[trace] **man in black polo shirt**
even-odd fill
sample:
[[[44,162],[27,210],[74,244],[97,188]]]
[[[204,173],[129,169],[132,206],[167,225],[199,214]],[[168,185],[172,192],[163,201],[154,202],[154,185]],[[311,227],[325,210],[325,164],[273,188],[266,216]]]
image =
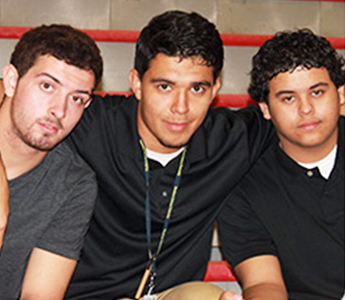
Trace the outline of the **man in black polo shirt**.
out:
[[[258,102],[265,118],[272,121],[276,129],[277,137],[275,141],[245,177],[228,201],[219,221],[220,235],[225,255],[233,267],[243,287],[245,299],[286,299],[287,294],[290,299],[319,300],[340,299],[344,294],[344,152],[344,116],[339,117],[341,105],[344,105],[344,61],[324,38],[314,35],[310,30],[300,30],[280,33],[263,45],[254,57],[249,92],[252,98]]]
[[[228,195],[265,148],[272,133],[270,122],[264,120],[258,106],[235,112],[224,108],[208,110],[210,105],[220,86],[220,74],[223,63],[223,45],[216,27],[198,14],[170,11],[153,18],[142,31],[136,45],[135,66],[130,73],[130,81],[134,96],[128,98],[119,96],[96,97],[84,116],[81,123],[72,134],[71,141],[81,155],[96,172],[99,186],[98,199],[90,229],[86,237],[81,259],[67,292],[66,299],[118,299],[123,297],[153,299],[218,299],[223,290],[210,284],[202,282],[210,255],[214,223]],[[143,275],[146,267],[147,269],[147,280]]]

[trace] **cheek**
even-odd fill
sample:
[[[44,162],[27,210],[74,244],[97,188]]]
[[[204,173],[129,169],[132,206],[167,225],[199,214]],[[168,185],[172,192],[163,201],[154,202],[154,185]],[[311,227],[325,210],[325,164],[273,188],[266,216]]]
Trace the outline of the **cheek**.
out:
[[[152,103],[147,103],[143,102],[141,106],[141,111],[143,118],[145,118],[147,120],[154,120],[159,119],[159,116],[163,116],[165,111],[168,110],[168,107],[163,103],[156,102]]]
[[[12,99],[12,114],[23,118],[28,116],[32,116],[32,117],[36,116],[35,110],[35,106],[29,105],[28,106],[26,101],[21,101],[21,99],[20,95],[16,95],[16,97]]]
[[[63,124],[66,126],[64,126],[67,130],[67,128],[71,130],[72,129],[77,125],[81,118],[83,113],[84,109],[75,109],[77,110],[71,109],[73,110],[68,110],[66,114],[67,118],[64,119],[66,120],[61,122],[66,124]]]
[[[271,116],[271,120],[274,126],[277,130],[278,131],[285,132],[293,128],[293,119],[294,119],[287,111],[284,115],[282,114],[276,114]]]
[[[204,118],[208,111],[210,107],[211,102],[207,100],[200,101],[200,99],[198,99],[191,101],[189,104],[189,112],[195,116],[197,118]]]
[[[333,117],[338,117],[340,113],[340,107],[339,102],[333,102],[332,105],[324,105],[324,107],[321,107],[320,110],[322,112],[326,115],[324,116]]]
[[[206,116],[208,110],[198,110],[194,112],[194,117],[200,125],[203,122]]]

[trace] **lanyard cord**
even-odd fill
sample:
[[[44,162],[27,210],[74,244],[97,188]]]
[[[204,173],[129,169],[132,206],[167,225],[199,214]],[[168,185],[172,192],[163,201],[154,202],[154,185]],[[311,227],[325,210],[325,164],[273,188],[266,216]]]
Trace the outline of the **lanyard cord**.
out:
[[[181,179],[186,155],[187,147],[183,150],[180,160],[179,165],[174,182],[171,196],[164,223],[156,253],[153,256],[151,248],[151,210],[150,206],[149,183],[149,166],[146,149],[141,138],[139,141],[143,152],[144,158],[144,169],[146,185],[146,201],[145,206],[146,214],[146,230],[148,246],[148,254],[149,258],[152,263],[152,272],[154,272],[156,260],[161,250],[168,228],[171,216],[179,187]]]

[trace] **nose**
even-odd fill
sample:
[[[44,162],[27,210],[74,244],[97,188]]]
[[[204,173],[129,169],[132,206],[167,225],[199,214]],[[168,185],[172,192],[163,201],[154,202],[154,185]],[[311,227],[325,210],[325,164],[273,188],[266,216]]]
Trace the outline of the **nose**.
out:
[[[299,109],[302,114],[310,114],[313,110],[314,109],[313,107],[312,100],[307,97],[301,97],[300,102]]]
[[[62,95],[57,95],[52,99],[51,104],[49,109],[49,113],[54,116],[58,119],[63,119],[61,118],[65,117],[67,108],[67,97],[63,97]]]
[[[187,113],[189,109],[188,96],[186,92],[182,91],[181,91],[176,94],[174,99],[173,101],[172,110],[174,113],[183,114]]]

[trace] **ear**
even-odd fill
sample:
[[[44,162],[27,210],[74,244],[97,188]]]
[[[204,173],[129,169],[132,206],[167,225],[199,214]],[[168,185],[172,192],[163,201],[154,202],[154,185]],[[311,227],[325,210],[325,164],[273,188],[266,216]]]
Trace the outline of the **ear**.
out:
[[[342,86],[338,88],[338,89],[340,100],[340,114],[345,116],[345,85]]]
[[[5,66],[3,70],[3,78],[4,94],[8,97],[13,97],[18,83],[19,75],[17,69],[11,64],[9,64]]]
[[[140,102],[142,93],[141,91],[142,83],[138,73],[137,70],[133,69],[132,68],[129,74],[129,80],[131,87],[132,90],[137,99],[138,99]]]
[[[212,89],[212,102],[213,100],[216,96],[220,88],[221,84],[221,81],[219,76],[216,80]]]
[[[91,103],[93,100],[92,99],[92,95],[91,98],[84,106],[84,109],[88,108]]]
[[[345,103],[345,85],[343,85],[338,88],[338,92],[340,97],[340,105],[344,105]]]
[[[271,117],[268,104],[265,102],[259,102],[258,104],[263,114],[263,115],[266,120],[270,120],[271,118]]]

